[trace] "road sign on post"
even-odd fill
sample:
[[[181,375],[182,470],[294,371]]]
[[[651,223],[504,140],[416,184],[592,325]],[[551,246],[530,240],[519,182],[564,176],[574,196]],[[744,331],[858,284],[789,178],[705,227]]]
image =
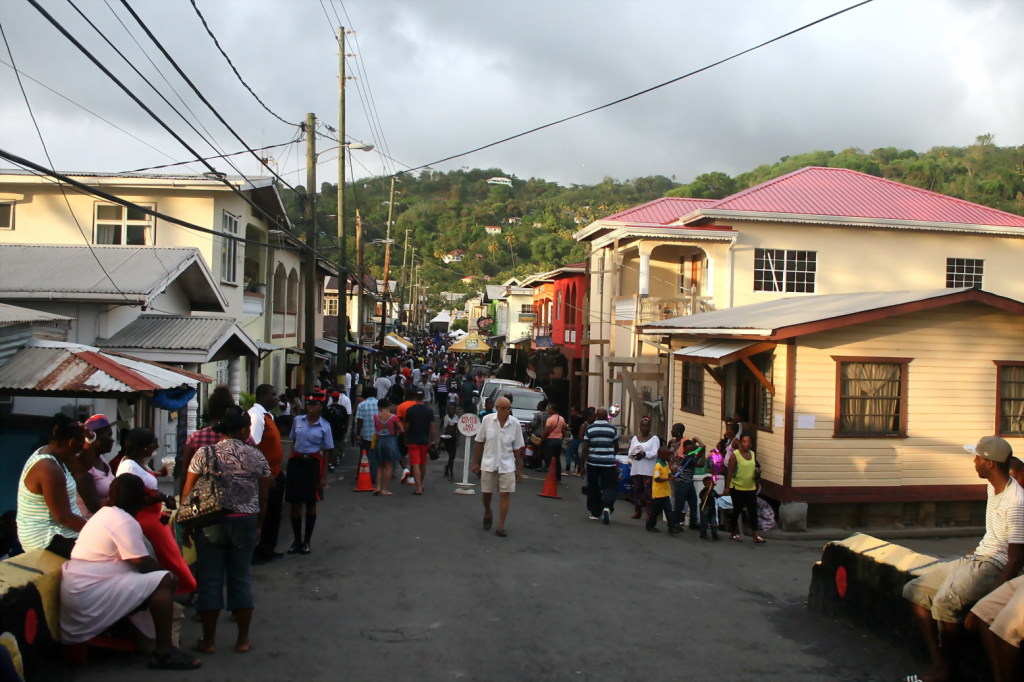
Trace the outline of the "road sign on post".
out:
[[[480,428],[481,421],[475,414],[467,413],[461,416],[458,423],[458,430],[464,437],[465,446],[464,451],[463,482],[455,484],[458,486],[454,492],[457,494],[475,494],[475,484],[469,482],[470,461],[474,438]]]

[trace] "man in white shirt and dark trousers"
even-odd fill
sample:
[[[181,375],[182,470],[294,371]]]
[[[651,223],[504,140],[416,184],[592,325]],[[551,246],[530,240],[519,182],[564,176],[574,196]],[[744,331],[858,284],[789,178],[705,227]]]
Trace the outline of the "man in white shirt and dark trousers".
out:
[[[496,490],[500,496],[498,525],[494,533],[501,538],[508,535],[505,525],[510,503],[510,496],[516,485],[522,480],[523,456],[525,445],[520,422],[511,414],[511,402],[502,396],[495,404],[496,412],[485,416],[475,437],[472,471],[481,477],[482,502],[484,507],[483,528],[489,530],[492,524],[491,497]]]
[[[942,563],[905,585],[902,595],[911,602],[912,610],[927,644],[933,667],[925,676],[907,675],[905,682],[927,682],[948,680],[955,678],[956,646],[963,632],[963,622],[972,606],[992,590],[1018,575],[1024,565],[1024,489],[1009,475],[1009,460],[1013,452],[1008,442],[996,436],[985,436],[976,445],[963,447],[974,456],[974,467],[980,478],[987,479],[986,532],[976,549],[964,557]]]

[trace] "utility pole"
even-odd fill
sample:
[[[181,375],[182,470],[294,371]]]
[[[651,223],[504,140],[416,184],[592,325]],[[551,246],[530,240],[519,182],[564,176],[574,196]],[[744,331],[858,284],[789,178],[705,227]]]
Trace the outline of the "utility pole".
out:
[[[338,33],[339,63],[338,98],[339,111],[338,116],[338,134],[339,148],[337,170],[338,177],[337,186],[337,228],[339,247],[338,278],[339,284],[338,289],[339,301],[337,321],[337,343],[335,377],[335,384],[340,386],[345,379],[348,366],[347,342],[348,332],[347,307],[348,299],[348,271],[347,267],[344,221],[345,147],[345,88],[346,80],[345,57],[345,28],[339,26]]]
[[[361,215],[358,207],[355,212],[356,234],[356,270],[355,277],[357,281],[356,286],[356,296],[357,310],[356,317],[357,321],[356,342],[361,344],[363,321],[363,307],[364,303],[363,299],[364,291],[363,283],[364,279],[363,240],[363,228]],[[358,355],[360,362],[362,361],[362,351],[359,350]]]
[[[384,288],[384,296],[382,300],[381,324],[379,332],[379,346],[383,350],[386,331],[386,320],[389,315],[390,304],[392,299],[390,288],[388,284],[389,276],[391,253],[391,229],[393,210],[395,178],[391,177],[389,205],[387,220],[385,244],[385,254],[383,274]]]
[[[313,390],[315,379],[314,365],[315,361],[315,296],[317,288],[316,249],[317,226],[314,200],[316,184],[315,114],[308,113],[305,120],[306,146],[306,186],[305,191],[306,246],[304,320],[304,391]]]
[[[409,229],[405,230],[405,240],[403,250],[403,256],[402,269],[400,277],[395,284],[399,289],[399,302],[397,320],[401,322],[406,295],[405,279],[406,273],[408,251]]]

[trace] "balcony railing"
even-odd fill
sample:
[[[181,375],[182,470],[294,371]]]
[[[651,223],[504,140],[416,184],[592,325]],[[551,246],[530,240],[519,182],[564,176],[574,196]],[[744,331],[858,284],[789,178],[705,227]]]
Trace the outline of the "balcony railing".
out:
[[[260,316],[264,314],[265,295],[252,292],[245,292],[243,298],[243,316]]]
[[[714,310],[714,306],[710,297],[690,296],[683,298],[657,298],[651,297],[641,298],[639,302],[639,311],[637,324],[645,324],[651,322],[670,319]]]

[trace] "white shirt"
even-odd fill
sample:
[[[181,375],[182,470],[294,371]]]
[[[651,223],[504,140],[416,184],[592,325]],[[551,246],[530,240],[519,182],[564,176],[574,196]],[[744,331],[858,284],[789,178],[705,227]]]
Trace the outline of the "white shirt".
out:
[[[986,532],[976,549],[976,555],[988,557],[1003,566],[1008,561],[1008,544],[1024,544],[1024,490],[1012,477],[1002,492],[996,495],[993,485],[987,484]]]
[[[102,562],[115,562],[149,556],[140,526],[136,519],[117,506],[105,506],[98,510],[82,529],[71,553],[71,559]]]
[[[515,451],[525,447],[525,443],[520,422],[513,416],[509,415],[503,427],[500,423],[496,412],[483,417],[480,429],[475,437],[475,442],[484,443],[480,467],[482,471],[505,473],[516,473],[516,466]]]
[[[265,427],[265,415],[270,414],[260,403],[255,403],[248,412],[251,421],[250,430],[250,435],[252,439],[257,445],[261,442]]]
[[[375,380],[374,385],[376,392],[376,396],[378,400],[385,398],[388,391],[392,385],[392,381],[388,377],[382,376]]]
[[[635,435],[631,441],[628,454],[631,460],[631,467],[630,476],[653,476],[655,466],[657,458],[657,452],[661,445],[660,440],[657,436],[652,435],[647,441],[641,442]],[[638,460],[632,458],[638,451],[642,453],[644,457]]]
[[[133,474],[141,478],[146,488],[157,491],[158,485],[157,478],[132,459],[124,457],[119,465],[116,474],[118,476],[128,473]]]
[[[418,384],[420,380],[421,375],[421,371],[418,367],[413,369],[411,375],[411,379],[413,384]]]
[[[349,396],[342,392],[338,398],[338,402],[341,406],[345,408],[349,415],[352,416],[352,404]]]

